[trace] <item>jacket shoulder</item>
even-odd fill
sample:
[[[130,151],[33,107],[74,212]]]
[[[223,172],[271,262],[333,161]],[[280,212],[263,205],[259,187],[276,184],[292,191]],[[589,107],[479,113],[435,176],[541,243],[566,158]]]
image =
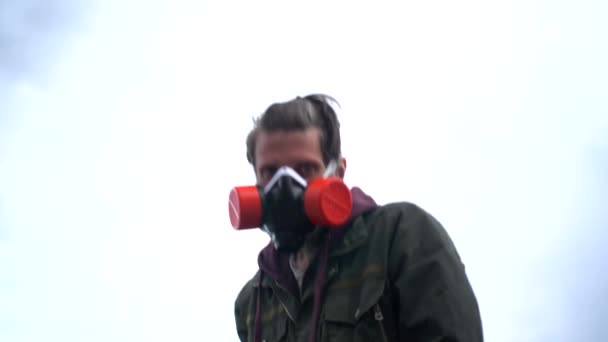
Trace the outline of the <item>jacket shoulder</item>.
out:
[[[370,212],[373,214],[385,217],[391,217],[401,215],[409,216],[419,214],[428,214],[425,210],[416,204],[408,201],[402,201],[398,202],[392,202],[378,206]]]
[[[393,202],[379,206],[374,210],[368,213],[364,219],[369,227],[372,234],[390,234],[392,243],[420,246],[424,246],[438,249],[443,248],[454,249],[453,242],[447,231],[439,221],[431,214],[420,206],[411,202],[403,201],[401,202]]]
[[[440,224],[431,214],[421,207],[411,202],[403,201],[401,202],[392,202],[384,205],[380,205],[373,210],[364,215],[364,219],[369,224],[391,225],[401,229],[411,228],[422,223]]]
[[[245,283],[239,291],[235,300],[235,305],[237,309],[248,303],[255,292],[254,288],[260,276],[260,272],[258,269],[254,275],[254,276],[247,281]]]

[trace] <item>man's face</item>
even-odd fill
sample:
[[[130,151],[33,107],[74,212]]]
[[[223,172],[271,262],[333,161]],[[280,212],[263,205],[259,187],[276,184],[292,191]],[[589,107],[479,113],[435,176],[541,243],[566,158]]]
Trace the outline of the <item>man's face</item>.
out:
[[[282,131],[266,132],[260,132],[257,137],[255,152],[256,168],[255,166],[256,177],[258,185],[265,186],[270,180],[278,168],[285,166],[291,167],[305,179],[309,181],[314,178],[321,177],[325,170],[320,143],[320,131],[316,128],[310,128],[305,130]]]

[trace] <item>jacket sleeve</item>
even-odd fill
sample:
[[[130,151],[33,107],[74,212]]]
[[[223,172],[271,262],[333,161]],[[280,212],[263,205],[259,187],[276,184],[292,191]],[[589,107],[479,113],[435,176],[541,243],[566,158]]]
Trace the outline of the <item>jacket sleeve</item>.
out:
[[[437,220],[414,204],[405,207],[399,213],[390,251],[389,260],[389,272],[395,297],[393,302],[398,305],[398,332],[400,341],[423,342],[483,342],[482,326],[478,303],[458,253],[449,235]]]

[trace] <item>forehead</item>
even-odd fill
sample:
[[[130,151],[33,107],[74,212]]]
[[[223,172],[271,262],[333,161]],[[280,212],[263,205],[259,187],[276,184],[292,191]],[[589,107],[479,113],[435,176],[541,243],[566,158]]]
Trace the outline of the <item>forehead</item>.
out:
[[[257,138],[255,153],[256,164],[260,167],[269,166],[291,166],[306,161],[322,162],[322,155],[320,145],[320,131],[316,128],[310,128],[305,130],[286,131],[260,132]]]

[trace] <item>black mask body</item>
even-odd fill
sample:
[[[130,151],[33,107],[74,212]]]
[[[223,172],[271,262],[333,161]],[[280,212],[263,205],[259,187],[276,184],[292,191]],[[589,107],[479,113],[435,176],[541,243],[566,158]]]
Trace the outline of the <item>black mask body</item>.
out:
[[[304,197],[307,185],[306,181],[292,169],[285,167],[278,170],[268,184],[263,190],[264,222],[261,229],[269,235],[277,251],[282,252],[291,253],[297,251],[304,243],[309,234],[315,229],[315,225],[310,221],[305,212]]]

